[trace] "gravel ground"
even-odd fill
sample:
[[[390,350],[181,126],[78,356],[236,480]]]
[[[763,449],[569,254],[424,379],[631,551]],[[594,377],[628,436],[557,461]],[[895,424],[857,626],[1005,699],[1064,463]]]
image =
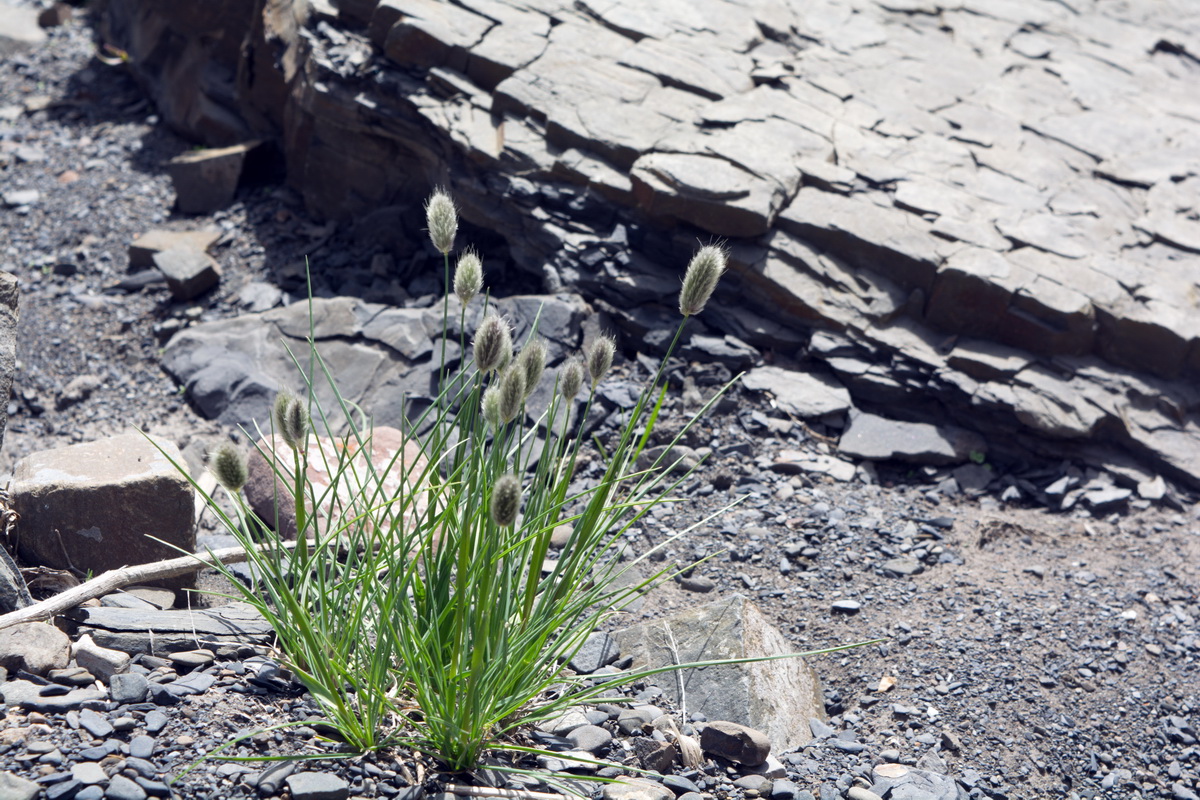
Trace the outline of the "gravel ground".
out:
[[[885,643],[813,661],[825,685],[831,726],[842,736],[824,740],[788,760],[792,779],[818,796],[822,784],[837,797],[872,763],[902,760],[956,776],[964,795],[998,797],[1195,798],[1200,791],[1200,601],[1200,513],[1149,507],[1103,517],[1059,514],[1002,504],[993,496],[947,496],[934,490],[941,476],[880,469],[873,483],[778,473],[769,467],[779,449],[825,447],[819,433],[780,420],[764,399],[746,394],[695,433],[692,445],[713,447],[716,456],[689,488],[687,501],[661,507],[629,537],[636,544],[657,542],[742,493],[751,497],[666,555],[681,562],[723,550],[693,575],[692,589],[712,581],[709,595],[665,585],[624,621],[659,615],[734,591],[750,595],[796,647],[808,649],[881,637]],[[31,451],[99,438],[135,425],[181,444],[233,434],[197,417],[157,362],[158,349],[170,332],[194,321],[229,317],[243,308],[238,294],[250,282],[269,281],[295,292],[305,256],[338,268],[317,276],[318,292],[358,290],[377,300],[398,282],[370,271],[371,252],[353,246],[343,233],[309,221],[289,191],[268,183],[244,188],[232,208],[206,218],[176,217],[163,161],[191,146],[162,127],[124,69],[97,62],[87,26],[77,20],[52,32],[46,48],[0,62],[0,187],[39,192],[31,205],[0,209],[0,265],[22,280],[17,372],[0,472]],[[110,289],[125,275],[127,245],[149,227],[197,228],[220,227],[221,287],[193,304],[174,304],[163,285],[132,292]],[[215,669],[219,688],[170,710],[159,740],[179,764],[205,743],[265,719],[304,715],[303,699],[278,692],[245,692],[245,663]],[[183,797],[238,796],[215,766],[202,768],[179,787]],[[369,760],[337,768],[362,787],[380,767]],[[1060,465],[1024,468],[1045,486],[1063,473]],[[402,282],[410,296],[428,292],[427,277]],[[0,744],[1,769],[19,752]]]

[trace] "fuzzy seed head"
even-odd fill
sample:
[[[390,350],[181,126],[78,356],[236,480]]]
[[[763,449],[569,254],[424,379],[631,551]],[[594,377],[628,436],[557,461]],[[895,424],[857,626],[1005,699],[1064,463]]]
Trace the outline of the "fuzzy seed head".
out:
[[[575,398],[581,390],[584,378],[584,367],[578,358],[571,358],[563,367],[560,374],[561,388],[564,399],[569,402]]]
[[[490,310],[476,333],[474,344],[474,358],[476,366],[483,373],[493,372],[503,368],[512,357],[512,346],[511,329],[504,319],[494,312]]]
[[[308,416],[300,399],[289,392],[282,392],[277,395],[274,406],[274,418],[275,428],[289,448],[294,450],[302,446],[308,429]]]
[[[722,246],[708,245],[701,248],[693,257],[688,266],[680,293],[679,304],[681,314],[687,317],[700,313],[713,293],[721,276],[726,268],[728,257],[726,250]]]
[[[501,401],[499,386],[493,385],[487,388],[483,395],[481,403],[483,416],[486,422],[494,429],[498,429],[501,424],[500,399]]]
[[[454,292],[464,307],[481,291],[483,283],[482,263],[478,255],[474,250],[468,250],[459,258],[456,268],[453,285]]]
[[[548,355],[545,342],[539,338],[528,342],[517,358],[517,363],[524,373],[526,399],[533,392],[542,377]]]
[[[520,481],[513,474],[506,474],[499,479],[493,489],[490,508],[493,521],[500,527],[507,527],[515,524],[520,507],[522,496]]]
[[[508,423],[512,421],[517,417],[525,398],[525,374],[518,364],[514,364],[506,368],[500,380],[500,415],[503,422]]]
[[[437,188],[426,202],[425,208],[427,219],[427,228],[434,247],[443,254],[447,254],[452,250],[458,226],[458,218],[457,211],[453,202],[449,195],[444,189]]]
[[[248,470],[246,462],[239,451],[231,443],[223,443],[210,457],[210,469],[219,483],[231,493],[236,493],[245,485],[248,479]]]
[[[594,384],[600,381],[612,366],[615,350],[615,342],[613,338],[602,335],[593,341],[592,345],[587,354],[587,365],[589,374]]]

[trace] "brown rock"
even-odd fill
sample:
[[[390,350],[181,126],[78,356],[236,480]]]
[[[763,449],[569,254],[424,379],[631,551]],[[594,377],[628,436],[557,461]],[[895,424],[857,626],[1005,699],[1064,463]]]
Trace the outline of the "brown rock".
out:
[[[756,765],[765,762],[771,750],[770,740],[761,732],[743,725],[726,721],[715,721],[707,724],[701,733],[700,744],[703,751],[741,764]]]
[[[168,161],[167,169],[172,178],[180,211],[189,214],[205,214],[224,208],[232,202],[241,175],[243,163],[247,153],[259,144],[256,140],[226,147],[190,151]]]
[[[427,465],[418,444],[407,438],[396,428],[382,426],[374,428],[370,444],[369,464],[356,442],[347,447],[344,442],[316,436],[309,436],[308,461],[306,479],[312,483],[312,493],[320,497],[330,486],[330,472],[336,472],[340,457],[346,471],[330,506],[323,507],[318,514],[317,527],[322,531],[335,528],[346,515],[354,516],[365,511],[364,501],[373,508],[396,497],[399,501],[391,507],[409,519],[425,510],[427,499],[421,494],[411,496]],[[249,480],[244,489],[248,502],[259,518],[276,529],[282,538],[295,539],[297,532],[290,483],[280,479],[280,475],[290,475],[294,469],[293,454],[279,436],[273,435],[260,441],[248,460]],[[376,510],[385,529],[395,519],[392,511]],[[389,468],[379,481],[372,477]],[[268,461],[274,453],[274,470]],[[284,501],[277,507],[275,498],[280,498]],[[310,494],[309,514],[313,513]]]
[[[0,665],[11,672],[21,669],[37,675],[46,675],[50,670],[65,668],[70,660],[70,639],[61,631],[52,625],[42,622],[21,623],[0,630]]]
[[[643,769],[663,773],[669,772],[675,761],[675,747],[667,742],[661,742],[649,737],[638,737],[633,739],[634,751]]]
[[[71,19],[73,10],[70,6],[62,2],[57,2],[50,7],[43,10],[38,17],[38,24],[43,28],[49,28],[61,26]]]
[[[188,231],[178,231],[162,229],[153,229],[141,235],[129,245],[129,266],[131,271],[154,266],[154,254],[181,247],[192,250],[207,253],[220,236],[220,231],[211,229]]]
[[[32,453],[15,466],[12,493],[15,508],[21,516],[20,556],[29,562],[54,568],[99,573],[129,565],[148,563],[195,551],[193,490],[181,471],[172,464],[185,464],[182,454],[172,442],[131,433],[88,443]],[[158,584],[173,589],[194,585],[190,574]]]
[[[166,276],[167,284],[174,298],[179,301],[186,301],[196,298],[216,286],[220,279],[220,270],[216,262],[204,252],[186,247],[177,247],[156,253],[153,257],[154,264]]]

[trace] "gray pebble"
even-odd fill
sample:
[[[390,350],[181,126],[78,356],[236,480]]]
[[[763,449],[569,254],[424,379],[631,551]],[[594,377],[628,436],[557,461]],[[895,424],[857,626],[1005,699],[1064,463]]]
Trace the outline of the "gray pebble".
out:
[[[839,600],[832,603],[831,608],[833,612],[852,615],[857,613],[861,608],[861,603],[853,600]]]
[[[699,593],[707,593],[712,591],[716,586],[716,582],[707,577],[701,576],[680,578],[679,585],[683,590]]]
[[[129,755],[135,758],[149,759],[153,753],[155,745],[155,741],[153,737],[146,735],[141,735],[133,738],[129,744]]]
[[[111,779],[105,793],[105,797],[109,800],[146,800],[147,794],[145,790],[135,782],[121,775],[115,775]]]
[[[75,796],[74,800],[103,800],[105,792],[103,788],[99,785],[91,785],[84,788]]]
[[[754,791],[760,795],[768,794],[771,788],[772,782],[771,780],[759,775],[746,775],[733,781],[733,785],[744,790]]]
[[[142,777],[135,778],[136,783],[144,789],[148,795],[156,797],[169,797],[171,794],[171,788],[165,783],[161,781]]]
[[[820,719],[814,718],[809,718],[809,724],[810,730],[815,738],[828,738],[836,735],[836,730]]]
[[[800,800],[800,791],[799,786],[790,780],[782,779],[778,779],[773,781],[770,792],[770,796],[771,800]]]
[[[855,786],[849,789],[846,797],[850,800],[884,800],[877,794],[867,789]]]
[[[107,781],[107,777],[99,763],[89,761],[75,764],[72,768],[72,777],[76,780],[85,785],[98,784]]]
[[[47,800],[62,800],[65,798],[75,798],[83,786],[80,781],[73,778],[46,787],[46,796]]]
[[[114,702],[119,704],[136,703],[142,702],[146,697],[148,689],[148,679],[143,675],[131,672],[114,674],[110,680],[110,694]]]
[[[593,725],[585,725],[571,731],[565,736],[575,748],[595,754],[607,747],[612,741],[613,737],[610,732],[603,728]]]
[[[828,740],[829,746],[840,751],[848,753],[859,753],[867,750],[866,745],[856,742],[848,741],[838,738]]]
[[[328,773],[310,772],[301,772],[288,776],[285,781],[291,793],[293,800],[346,800],[349,795],[349,784],[339,776]]]
[[[151,735],[156,734],[162,730],[169,722],[168,716],[162,712],[157,710],[153,710],[145,715],[145,723],[147,730]]]
[[[297,764],[289,762],[279,762],[267,768],[261,773],[257,785],[258,790],[261,795],[273,795],[278,793],[284,781],[296,771]]]
[[[90,709],[85,709],[80,712],[79,719],[80,725],[95,738],[102,739],[110,735],[114,730],[112,725],[106,718],[95,711]]]
[[[676,775],[669,775],[664,777],[662,781],[663,785],[672,790],[678,796],[685,795],[691,793],[697,793],[701,790],[694,782],[682,776]]]

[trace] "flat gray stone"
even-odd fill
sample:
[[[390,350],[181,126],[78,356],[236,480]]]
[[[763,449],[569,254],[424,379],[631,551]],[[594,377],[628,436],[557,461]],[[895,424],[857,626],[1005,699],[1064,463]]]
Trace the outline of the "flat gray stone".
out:
[[[920,464],[950,464],[968,460],[973,453],[986,453],[986,444],[980,435],[957,427],[897,421],[858,411],[850,413],[849,423],[838,444],[839,451],[846,456],[871,460],[897,460]]]
[[[78,608],[68,614],[80,631],[87,631],[98,645],[127,653],[159,653],[193,649],[197,636],[207,642],[233,645],[265,643],[273,634],[269,624],[251,607],[243,603],[231,603],[226,605],[193,611],[181,610],[157,611],[117,608]]]
[[[770,366],[754,368],[743,377],[742,382],[745,387],[753,391],[765,391],[770,393],[781,410],[805,418],[812,418],[845,412],[851,408],[850,394],[843,386],[833,379],[820,374],[801,372]]]
[[[293,800],[346,800],[349,796],[349,784],[338,776],[329,773],[311,772],[300,772],[288,776],[285,781],[291,793]]]
[[[79,709],[84,703],[107,700],[105,693],[92,689],[76,689],[62,695],[50,696],[41,696],[41,686],[30,682],[21,680],[10,680],[0,685],[0,693],[6,704],[44,713],[56,713]]]

